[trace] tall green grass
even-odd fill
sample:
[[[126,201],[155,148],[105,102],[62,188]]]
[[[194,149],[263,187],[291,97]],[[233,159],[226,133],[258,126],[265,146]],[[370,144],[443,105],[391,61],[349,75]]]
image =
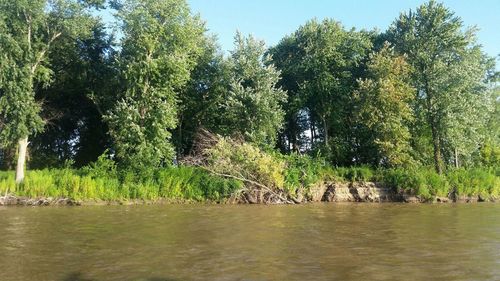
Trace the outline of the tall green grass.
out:
[[[22,184],[16,185],[13,171],[0,171],[0,193],[31,197],[62,197],[83,200],[93,199],[115,201],[134,199],[144,199],[148,200],[165,199],[200,201],[223,201],[235,192],[243,188],[245,183],[237,180],[222,178],[211,174],[200,168],[184,166],[152,170],[142,173],[118,172],[112,162],[102,159],[93,165],[79,170],[69,168],[37,170],[28,171]],[[319,164],[314,159],[293,155],[286,158],[285,183],[291,194],[301,188],[307,189],[320,181],[340,181],[345,182],[368,181],[382,182],[396,191],[417,195],[428,200],[437,197],[446,197],[452,194],[463,196],[480,196],[484,198],[500,199],[500,170],[491,168],[459,169],[449,171],[445,174],[439,175],[432,170],[423,168],[415,170],[393,169],[373,169],[367,166],[334,168]]]
[[[472,196],[479,195],[486,197],[500,198],[500,175],[498,174],[498,170],[491,168],[476,168],[467,170],[463,169],[454,170],[448,173],[447,177],[451,185],[458,195]]]
[[[451,189],[445,175],[440,175],[429,169],[412,170],[394,169],[389,169],[381,172],[379,176],[380,181],[395,189],[396,192],[403,192],[420,196],[425,199],[430,199],[435,196],[441,197],[445,197],[449,196]]]
[[[173,167],[154,171],[151,177],[146,178],[132,173],[125,173],[121,175],[111,173],[107,176],[94,170],[84,169],[80,170],[68,169],[49,169],[28,171],[22,184],[15,185],[14,172],[0,171],[0,193],[4,194],[11,193],[21,196],[34,197],[59,197],[72,198],[78,200],[94,199],[103,200],[116,200],[139,199],[153,200],[163,198],[181,200],[206,201],[222,201],[243,186],[240,181],[222,178],[211,175],[203,170],[192,167]]]
[[[381,181],[396,189],[396,191],[402,191],[421,196],[425,199],[430,199],[433,197],[446,197],[452,194],[460,196],[481,196],[484,198],[498,198],[500,194],[500,177],[493,169],[487,168],[476,168],[472,169],[461,169],[451,170],[444,174],[440,175],[431,169],[408,170],[396,169],[390,169],[382,172]]]

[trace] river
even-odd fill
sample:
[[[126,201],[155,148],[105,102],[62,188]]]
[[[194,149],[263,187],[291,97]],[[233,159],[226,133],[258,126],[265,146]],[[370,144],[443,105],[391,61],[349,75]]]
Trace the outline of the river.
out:
[[[342,204],[331,203],[293,206],[237,205],[159,205],[125,206],[47,207],[0,207],[0,280],[73,280],[77,281],[124,280],[172,281],[177,280],[500,280],[500,204],[481,203],[477,204]]]

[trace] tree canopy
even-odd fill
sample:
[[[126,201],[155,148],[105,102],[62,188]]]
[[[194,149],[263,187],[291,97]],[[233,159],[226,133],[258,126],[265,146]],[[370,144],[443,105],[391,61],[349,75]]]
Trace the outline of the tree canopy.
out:
[[[236,32],[233,51],[224,53],[199,16],[192,13],[185,0],[15,0],[0,0],[0,161],[2,168],[12,168],[15,162],[21,182],[26,161],[30,168],[54,167],[71,164],[80,167],[95,161],[103,152],[123,169],[138,170],[168,166],[191,154],[199,132],[207,130],[222,137],[232,137],[250,142],[266,152],[278,150],[284,154],[308,154],[326,161],[330,165],[369,165],[377,167],[432,167],[439,173],[455,167],[496,166],[500,158],[498,73],[495,69],[495,59],[486,55],[476,40],[477,29],[466,26],[460,17],[442,4],[432,0],[398,16],[386,31],[349,29],[333,19],[307,21],[273,47],[252,36]],[[115,29],[110,28],[94,11],[103,9],[114,12]]]

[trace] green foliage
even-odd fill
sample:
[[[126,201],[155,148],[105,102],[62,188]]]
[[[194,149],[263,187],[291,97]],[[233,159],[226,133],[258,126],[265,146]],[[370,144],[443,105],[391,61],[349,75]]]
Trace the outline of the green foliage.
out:
[[[486,125],[486,138],[480,150],[480,154],[479,161],[482,165],[490,167],[500,167],[500,86],[498,86],[492,90],[492,91],[495,102],[494,103],[494,109]]]
[[[216,201],[221,201],[227,198],[233,193],[243,187],[243,185],[240,181],[227,179],[211,175],[199,168],[186,167],[180,166],[182,167],[161,170],[158,172],[157,179],[160,186],[160,196],[165,198],[186,199],[201,201],[207,200]]]
[[[9,146],[21,139],[42,131],[44,122],[40,116],[41,105],[35,101],[35,88],[47,86],[52,80],[53,71],[47,58],[48,53],[61,38],[70,37],[85,37],[90,30],[89,25],[93,20],[86,12],[78,1],[66,0],[48,1],[44,0],[20,1],[0,0],[0,7],[0,110],[0,145]]]
[[[413,112],[410,106],[410,103],[414,95],[414,90],[408,83],[409,68],[403,56],[396,57],[393,50],[387,42],[380,51],[371,55],[367,68],[369,78],[359,81],[359,88],[356,92],[359,106],[358,117],[360,124],[369,128],[374,143],[378,149],[380,162],[390,167],[407,166],[412,164],[413,160],[411,156],[410,135],[409,127],[413,119]]]
[[[168,168],[155,171],[153,177],[147,178],[141,178],[129,172],[119,177],[115,174],[109,173],[110,167],[109,162],[100,157],[99,164],[95,164],[91,167],[80,170],[64,169],[49,169],[28,171],[24,182],[19,185],[15,184],[13,172],[0,172],[0,193],[12,193],[20,196],[35,197],[59,197],[72,198],[78,200],[94,200],[117,201],[132,199],[154,200],[163,199],[201,201],[222,201],[228,198],[232,194],[242,188],[243,184],[239,181],[214,176],[198,168],[188,167]]]
[[[323,179],[323,173],[325,168],[323,159],[315,159],[307,155],[301,155],[296,153],[292,153],[292,154],[284,156],[280,156],[286,161],[286,168],[284,172],[286,190],[295,191],[300,188],[304,188],[306,189],[312,185],[317,183]]]
[[[196,66],[193,70],[189,81],[179,96],[178,115],[179,122],[176,129],[173,133],[178,154],[185,155],[189,153],[191,149],[196,135],[201,129],[205,129],[211,132],[222,134],[229,131],[227,127],[227,117],[220,113],[224,111],[225,97],[227,95],[229,80],[229,69],[221,51],[218,46],[214,37],[208,37],[203,39],[203,52],[198,59]]]
[[[490,142],[486,142],[480,151],[481,157],[481,163],[486,166],[495,167],[500,167],[500,146],[498,146]]]
[[[121,174],[106,173],[111,169],[108,161],[101,158],[100,163],[80,170],[65,169],[49,169],[28,171],[24,183],[16,185],[13,172],[0,172],[0,194],[10,193],[34,198],[39,197],[62,197],[80,200],[93,200],[116,201],[135,199],[148,200],[166,199],[180,201],[201,201],[222,202],[249,183],[212,174],[204,169],[186,166],[164,168],[153,171],[152,176],[148,177],[125,171]],[[409,170],[405,169],[383,169],[375,170],[367,166],[330,168],[324,165],[324,160],[294,154],[289,156],[275,155],[271,157],[275,162],[285,164],[286,168],[276,177],[283,180],[282,189],[292,195],[296,194],[299,190],[307,191],[313,185],[322,181],[381,182],[392,188],[397,192],[403,192],[419,196],[426,201],[436,197],[447,197],[454,193],[459,196],[480,196],[484,199],[491,198],[498,199],[500,195],[500,170],[491,168],[487,169],[457,169],[441,175],[430,169]],[[242,163],[247,162],[242,158],[237,159],[232,157],[233,164],[240,167],[238,171],[241,172]],[[270,175],[260,175],[260,177],[269,180]],[[255,175],[252,179],[260,180]],[[260,173],[267,173],[262,169]],[[234,170],[224,172],[234,172]]]
[[[60,167],[65,160],[75,160],[75,167],[81,167],[96,160],[110,145],[110,140],[107,127],[102,118],[102,113],[107,111],[115,100],[115,95],[117,88],[116,69],[114,68],[113,41],[112,37],[107,31],[105,24],[97,21],[92,27],[91,36],[83,38],[62,38],[51,49],[47,57],[54,71],[52,81],[48,87],[36,89],[36,100],[43,100],[41,115],[45,120],[49,120],[49,126],[45,126],[44,131],[32,136],[30,142],[30,155],[29,168],[34,169],[53,168]]]
[[[409,170],[399,169],[392,169],[384,170],[380,179],[385,183],[398,191],[406,191],[428,200],[435,196],[446,197],[455,192],[457,195],[472,196],[476,196],[480,195],[484,198],[492,197],[497,199],[500,194],[500,179],[499,174],[492,169],[457,169],[441,175],[430,169]]]
[[[282,104],[286,98],[286,94],[282,89],[277,86],[279,79],[279,72],[272,64],[269,56],[265,55],[264,42],[257,40],[251,36],[245,38],[238,32],[235,37],[235,48],[227,62],[230,75],[229,87],[224,106],[224,112],[227,126],[224,135],[233,135],[238,133],[245,137],[245,139],[256,143],[262,147],[272,147],[275,143],[278,131],[282,125],[284,114],[282,108]]]
[[[491,109],[492,100],[487,89],[486,84],[494,66],[492,59],[486,57],[477,45],[475,38],[476,30],[471,28],[467,29],[463,26],[462,20],[442,4],[432,0],[417,8],[416,12],[402,13],[389,29],[387,36],[399,52],[408,56],[408,61],[412,67],[412,82],[417,91],[414,107],[417,120],[414,136],[420,138],[425,135],[425,131],[429,131],[434,154],[434,164],[437,172],[442,173],[444,160],[449,163],[461,155],[469,157],[472,152],[477,150],[484,137],[483,127]],[[441,154],[445,152],[446,160]]]
[[[490,196],[496,198],[500,197],[500,175],[498,167],[496,171],[493,168],[487,169],[474,168],[476,169],[457,169],[452,171],[447,174],[450,184],[459,195],[464,195],[468,196],[479,195],[486,197]]]
[[[241,181],[225,180],[206,171],[187,167],[169,168],[174,161],[195,152],[194,138],[203,128],[226,137],[209,150],[206,166],[215,172],[254,181],[291,195],[323,180],[361,181],[387,181],[395,187],[429,198],[449,194],[498,194],[496,169],[500,164],[499,101],[498,74],[494,70],[494,60],[485,55],[475,39],[476,30],[465,28],[460,18],[442,4],[432,1],[398,17],[386,33],[355,31],[331,19],[308,21],[274,47],[266,51],[263,41],[236,33],[234,50],[225,58],[215,39],[206,35],[203,22],[191,12],[185,0],[44,0],[22,1],[0,0],[0,155],[1,167],[13,168],[16,141],[29,139],[30,168],[43,169],[29,172],[25,183],[15,186],[10,172],[0,175],[1,190],[32,196],[70,196],[76,198],[172,198],[191,200],[222,200],[243,186]],[[94,17],[91,9],[102,9],[108,4],[115,10],[120,41],[116,50],[112,33]],[[434,162],[437,174],[425,168]],[[468,170],[451,170],[451,166],[463,166]],[[81,167],[97,159],[95,163],[77,170],[68,167]],[[109,157],[99,155],[109,147]],[[42,133],[46,120],[52,125]],[[279,155],[275,147],[290,155]]]
[[[135,169],[152,168],[170,164],[174,155],[174,148],[169,141],[171,137],[171,131],[177,123],[177,110],[176,95],[189,79],[190,72],[194,67],[198,56],[201,51],[198,45],[202,36],[204,29],[203,25],[198,18],[191,15],[188,5],[184,0],[149,0],[145,1],[129,0],[124,2],[118,11],[118,16],[122,23],[123,40],[121,45],[122,49],[119,60],[122,77],[125,87],[122,97],[106,117],[110,127],[110,133],[114,140],[117,158],[122,165]]]
[[[374,181],[375,171],[368,166],[354,166],[352,167],[343,167],[335,168],[330,171],[333,175],[334,178],[343,181],[349,181],[353,182],[358,181]]]
[[[215,145],[204,152],[207,154],[207,166],[212,171],[221,174],[225,174],[259,183],[270,188],[281,189],[285,188],[285,180],[284,173],[286,166],[285,162],[249,143],[236,141],[229,138],[220,137]]]
[[[435,171],[427,169],[416,170],[390,169],[383,172],[382,181],[399,192],[403,191],[412,194],[420,196],[424,199],[429,200],[434,196],[447,197],[450,191],[449,185],[444,175],[437,174]]]
[[[92,163],[87,166],[82,168],[82,172],[94,178],[103,178],[108,177],[117,178],[118,174],[117,173],[117,169],[116,164],[108,155],[107,149],[96,161]]]
[[[0,194],[5,193],[5,194],[12,193],[16,192],[15,175],[15,172],[5,171],[0,171]]]
[[[276,46],[269,51],[273,56],[273,61],[283,73],[281,83],[288,94],[287,115],[288,119],[286,123],[284,143],[282,145],[285,151],[300,149],[299,145],[304,142],[303,135],[304,129],[312,131],[311,145],[321,148],[322,153],[334,164],[352,164],[351,148],[353,144],[353,127],[351,115],[353,111],[353,93],[364,67],[363,63],[372,47],[371,34],[362,31],[346,30],[340,23],[330,19],[320,22],[313,20],[309,21],[291,35],[286,37]]]

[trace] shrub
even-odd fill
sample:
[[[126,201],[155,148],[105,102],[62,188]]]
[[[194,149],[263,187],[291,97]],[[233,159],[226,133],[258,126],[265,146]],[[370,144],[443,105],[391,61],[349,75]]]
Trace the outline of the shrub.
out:
[[[307,188],[312,185],[323,179],[324,166],[323,165],[321,159],[315,159],[309,156],[305,155],[301,155],[294,153],[293,154],[281,157],[286,162],[286,167],[284,172],[285,184],[286,189],[294,193],[301,187]]]

